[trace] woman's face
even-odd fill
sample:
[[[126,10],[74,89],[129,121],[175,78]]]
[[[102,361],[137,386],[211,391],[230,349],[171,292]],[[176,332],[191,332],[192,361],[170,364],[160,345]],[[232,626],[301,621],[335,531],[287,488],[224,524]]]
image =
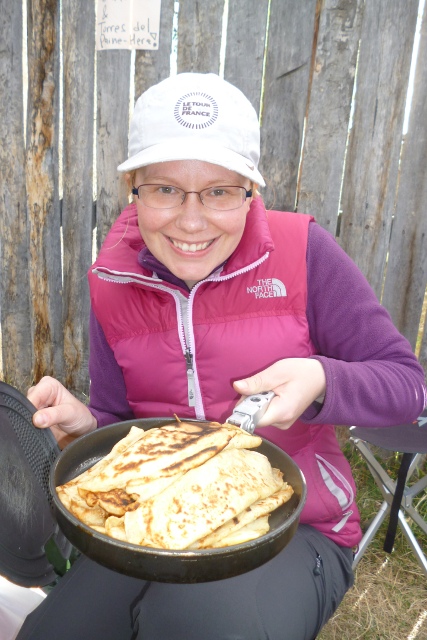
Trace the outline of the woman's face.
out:
[[[243,233],[251,198],[247,198],[243,205],[230,211],[211,210],[202,204],[197,194],[193,193],[187,195],[182,205],[169,209],[155,209],[147,206],[135,195],[138,216],[138,224],[143,239],[151,253],[173,273],[190,287],[207,276],[230,256],[239,243]],[[156,184],[178,187],[187,192],[192,191],[199,192],[207,188],[219,186],[240,186],[250,189],[250,181],[236,173],[216,165],[200,161],[187,160],[160,163],[141,168],[136,171],[134,186],[138,187],[143,184]]]

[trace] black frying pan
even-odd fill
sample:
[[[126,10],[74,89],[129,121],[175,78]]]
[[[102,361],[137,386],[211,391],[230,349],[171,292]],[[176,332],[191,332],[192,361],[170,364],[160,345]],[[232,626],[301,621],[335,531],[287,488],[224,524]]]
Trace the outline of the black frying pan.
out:
[[[268,457],[273,467],[278,468],[284,473],[284,479],[295,489],[291,500],[272,513],[270,517],[270,531],[258,539],[225,548],[190,551],[167,550],[150,548],[123,542],[97,532],[82,523],[69,512],[59,500],[55,487],[67,482],[87,469],[110,451],[116,442],[124,437],[133,425],[147,429],[175,422],[167,418],[154,418],[128,421],[101,428],[78,439],[64,450],[53,465],[50,476],[50,485],[58,524],[71,543],[87,556],[104,566],[121,573],[138,578],[160,582],[183,583],[205,582],[229,578],[254,569],[271,559],[287,545],[295,533],[306,496],[305,480],[299,468],[285,452],[266,440],[256,450]]]

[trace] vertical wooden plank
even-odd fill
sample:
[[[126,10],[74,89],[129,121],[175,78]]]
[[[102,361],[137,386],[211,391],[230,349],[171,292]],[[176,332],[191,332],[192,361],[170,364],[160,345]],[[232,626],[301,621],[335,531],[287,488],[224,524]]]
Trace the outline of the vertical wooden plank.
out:
[[[63,27],[63,177],[63,204],[62,208],[64,280],[63,295],[64,362],[65,366],[63,383],[77,396],[88,392],[88,324],[90,303],[86,273],[92,261],[93,164],[95,35],[95,3],[81,3],[76,0],[69,0],[63,7],[62,21]]]
[[[177,68],[179,73],[184,72],[219,73],[223,13],[224,9],[224,0],[211,0],[207,2],[203,0],[181,0],[179,4],[178,29],[178,45]]]
[[[32,372],[32,355],[29,301],[27,215],[25,184],[25,167],[23,107],[22,42],[23,19],[21,2],[2,3],[2,18],[0,24],[0,40],[2,53],[0,57],[0,79],[3,96],[8,98],[0,101],[0,160],[2,195],[0,202],[0,316],[3,371],[6,380],[19,387],[25,388],[31,382]]]
[[[268,11],[268,0],[259,0],[252,4],[249,12],[247,0],[234,0],[229,3],[226,48],[224,70],[224,78],[241,90],[251,102],[259,115],[262,85],[262,79]]]
[[[59,3],[55,0],[30,0],[28,7],[28,89],[27,142],[27,193],[30,239],[30,294],[32,302],[32,322],[34,365],[34,376],[35,380],[46,374],[62,377],[62,312],[61,287],[60,212],[58,192],[58,145],[59,47],[58,29],[59,25]]]
[[[335,235],[339,205],[346,144],[350,117],[351,105],[364,0],[326,0],[320,12],[318,34],[305,133],[297,211],[313,214],[321,225]]]
[[[97,176],[97,203],[96,208],[97,230],[97,244],[99,248],[113,222],[128,202],[128,191],[123,175],[117,172],[117,167],[127,156],[128,129],[129,125],[130,93],[131,52],[126,50],[97,51],[97,133],[96,154]]]
[[[267,184],[264,198],[268,207],[283,210],[294,210],[299,164],[311,66],[316,0],[306,0],[302,3],[291,0],[272,0],[271,4],[268,35],[268,45],[264,84],[264,94],[261,135],[261,157],[260,170]]]
[[[156,84],[170,75],[171,64],[170,60],[171,54],[174,7],[174,0],[162,0],[161,4],[159,46],[156,51],[146,50],[140,50],[136,51],[135,60],[135,100],[151,86]]]
[[[408,131],[405,137],[401,160],[401,169],[395,215],[392,230],[389,257],[384,290],[383,303],[390,312],[397,327],[409,339],[411,346],[415,348],[427,280],[427,182],[426,178],[427,154],[427,23],[424,19],[421,31],[411,111]]]
[[[380,298],[381,294],[395,196],[407,87],[418,8],[418,0],[379,2],[368,0],[365,6],[359,58],[353,127],[350,133],[342,196],[342,207],[341,244],[346,251],[359,265]]]
[[[426,376],[427,376],[427,323],[425,323],[424,325],[423,336],[422,334],[421,344],[419,356],[419,361],[422,366],[423,366]]]

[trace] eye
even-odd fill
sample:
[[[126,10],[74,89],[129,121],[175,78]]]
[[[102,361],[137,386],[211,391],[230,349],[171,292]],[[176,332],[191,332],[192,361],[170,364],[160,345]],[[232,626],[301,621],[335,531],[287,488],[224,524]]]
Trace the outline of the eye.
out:
[[[215,187],[207,193],[208,197],[217,198],[223,197],[229,195],[230,195],[230,191],[223,187]]]
[[[162,195],[175,195],[179,192],[178,191],[175,187],[166,185],[159,185],[156,190]]]

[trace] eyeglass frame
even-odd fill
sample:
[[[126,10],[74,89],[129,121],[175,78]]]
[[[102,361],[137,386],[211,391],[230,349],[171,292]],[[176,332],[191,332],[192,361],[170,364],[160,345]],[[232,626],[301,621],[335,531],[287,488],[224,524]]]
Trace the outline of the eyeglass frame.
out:
[[[144,183],[137,187],[133,186],[131,193],[140,199],[139,192],[140,187],[149,186],[170,187],[182,193],[183,196],[180,204],[166,207],[149,207],[157,210],[166,209],[172,209],[177,207],[183,205],[188,194],[194,194],[198,195],[201,204],[211,211],[232,211],[241,207],[234,207],[231,209],[213,209],[204,203],[201,195],[204,191],[208,191],[212,188],[209,187],[198,192],[194,191],[189,191],[187,192],[180,188],[173,185],[169,185],[153,183]],[[252,197],[253,193],[253,189],[248,190],[244,187],[240,185],[215,185],[212,189],[235,187],[245,191],[245,196],[240,205],[242,207],[248,197]]]

